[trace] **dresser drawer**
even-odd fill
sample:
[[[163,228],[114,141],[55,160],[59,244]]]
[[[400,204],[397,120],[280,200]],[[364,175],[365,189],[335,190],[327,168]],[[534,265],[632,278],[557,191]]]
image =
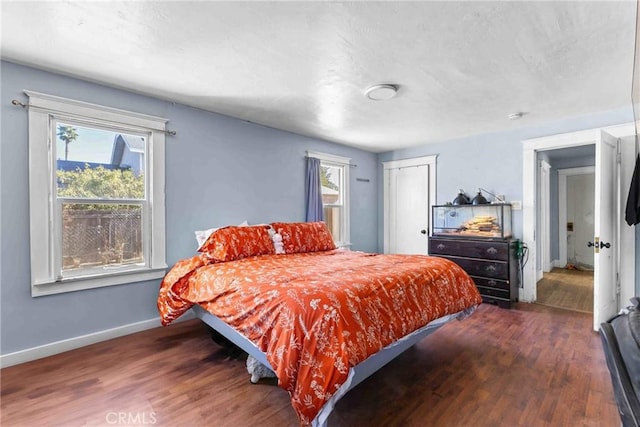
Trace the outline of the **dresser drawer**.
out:
[[[482,297],[483,296],[488,296],[500,298],[506,300],[510,300],[510,294],[509,290],[504,290],[496,288],[486,288],[478,285],[478,289]]]
[[[509,245],[507,242],[485,241],[465,241],[453,239],[447,239],[431,238],[429,241],[429,253],[435,255],[451,255],[485,259],[507,261],[509,258]]]
[[[499,306],[499,307],[508,309],[511,308],[511,300],[506,300],[501,298],[485,295],[481,295],[484,303],[494,304]]]
[[[441,256],[451,260],[463,268],[469,275],[490,278],[508,280],[508,265],[506,262],[494,261],[488,261],[476,259],[453,256]]]
[[[478,287],[490,288],[494,288],[509,291],[510,289],[510,284],[508,281],[477,277],[473,277],[474,281]]]
[[[457,264],[470,275],[477,287],[484,302],[498,305],[503,308],[511,308],[512,302],[517,301],[518,285],[518,261],[511,249],[513,239],[492,239],[464,238],[456,236],[432,236],[429,240],[429,254],[451,260]]]

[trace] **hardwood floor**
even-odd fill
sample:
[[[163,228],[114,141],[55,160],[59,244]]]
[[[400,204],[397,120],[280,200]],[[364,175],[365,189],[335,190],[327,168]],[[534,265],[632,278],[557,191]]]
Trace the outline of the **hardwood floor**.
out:
[[[537,284],[537,303],[544,305],[589,313],[593,313],[594,298],[593,277],[593,271],[570,270],[561,268],[553,268],[551,272],[545,273],[543,277]]]
[[[599,336],[591,330],[591,315],[519,302],[512,311],[485,304],[468,319],[452,322],[414,346],[350,392],[337,405],[329,420],[329,426],[611,426],[619,426],[620,422]],[[242,358],[231,359],[210,339],[206,327],[195,319],[168,327],[150,330],[1,370],[1,426],[111,426],[115,425],[200,426],[297,426],[297,420],[291,407],[287,393],[268,381],[252,386]]]

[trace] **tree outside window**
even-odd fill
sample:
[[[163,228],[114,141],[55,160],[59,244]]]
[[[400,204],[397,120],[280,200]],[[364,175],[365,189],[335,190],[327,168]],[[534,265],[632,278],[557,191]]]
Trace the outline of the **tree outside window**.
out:
[[[25,91],[33,108],[29,108],[29,189],[31,294],[35,297],[73,291],[160,279],[166,270],[165,214],[165,151],[166,119],[159,117],[31,91]]]
[[[62,209],[62,274],[107,265],[114,266],[140,263],[144,261],[142,227],[142,205],[138,203],[122,203],[126,201],[142,201],[145,197],[145,184],[144,169],[135,174],[130,166],[122,163],[126,151],[138,151],[138,156],[144,156],[144,137],[91,128],[59,123],[57,135],[60,143],[65,143],[65,161],[58,160],[56,173],[57,197]],[[69,144],[75,140],[73,155],[69,161]],[[132,141],[133,148],[126,145],[128,141]]]

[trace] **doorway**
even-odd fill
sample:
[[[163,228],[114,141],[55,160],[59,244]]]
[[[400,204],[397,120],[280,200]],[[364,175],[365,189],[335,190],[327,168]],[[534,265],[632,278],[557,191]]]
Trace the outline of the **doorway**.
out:
[[[537,286],[537,303],[543,305],[575,311],[593,313],[594,293],[593,281],[594,251],[588,244],[594,237],[595,181],[595,145],[586,145],[579,147],[547,151],[539,154],[545,157],[546,172],[541,167],[541,174],[549,174],[549,191],[540,191],[540,205],[549,206],[549,213],[545,215],[553,226],[546,229],[542,228],[541,243],[547,242],[547,248],[543,248],[542,253],[544,258]]]
[[[523,148],[523,240],[529,249],[529,259],[523,270],[523,283],[519,296],[521,301],[536,302],[537,292],[538,272],[542,263],[540,241],[536,236],[540,232],[539,223],[540,211],[538,162],[546,153],[556,149],[578,147],[592,144],[596,146],[595,180],[594,237],[592,242],[594,254],[594,278],[593,329],[597,330],[600,324],[615,314],[626,299],[633,295],[635,288],[635,240],[632,233],[621,233],[621,223],[623,208],[622,187],[628,187],[633,169],[634,152],[633,137],[635,130],[633,124],[627,124],[551,136],[524,141]]]
[[[384,253],[428,254],[428,240],[431,212],[431,208],[435,203],[436,156],[427,156],[418,158],[385,162],[383,163],[384,209]]]
[[[593,241],[594,229],[595,172],[594,166],[580,168],[564,169],[558,170],[559,196],[559,235],[560,260],[559,265],[575,270],[593,270],[594,264],[594,252],[589,243]]]

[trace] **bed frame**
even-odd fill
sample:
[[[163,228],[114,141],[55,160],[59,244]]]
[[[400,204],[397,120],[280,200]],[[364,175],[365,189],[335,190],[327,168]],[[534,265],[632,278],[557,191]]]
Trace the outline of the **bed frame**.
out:
[[[472,313],[474,309],[470,309],[436,319],[419,329],[390,344],[351,369],[347,379],[325,404],[312,422],[312,427],[326,427],[328,418],[338,401],[349,391],[403,352],[453,319],[461,319]],[[255,358],[269,369],[273,370],[266,358],[265,354],[250,341],[221,320],[198,305],[194,305],[192,309],[195,315],[226,338]]]

